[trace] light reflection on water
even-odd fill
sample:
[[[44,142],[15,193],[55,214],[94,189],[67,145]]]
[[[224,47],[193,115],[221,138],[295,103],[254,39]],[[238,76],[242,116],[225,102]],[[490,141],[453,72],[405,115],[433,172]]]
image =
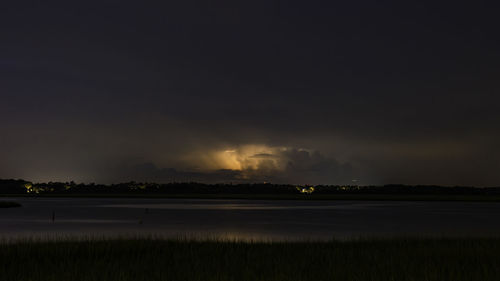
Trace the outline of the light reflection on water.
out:
[[[218,239],[271,241],[280,240],[326,240],[334,238],[341,239],[363,236],[423,236],[427,235],[450,236],[500,236],[500,203],[450,202],[352,201],[224,200],[147,199],[57,198],[12,198],[7,200],[15,200],[22,204],[21,208],[0,209],[0,237],[13,238],[39,236],[79,236],[127,237],[148,236],[175,237],[203,239],[208,238]]]
[[[138,222],[135,220],[116,220],[94,219],[60,219],[52,221],[51,219],[0,219],[0,223],[17,223],[21,222],[26,223],[39,223],[44,224],[50,222],[48,223],[57,224],[71,223],[86,224],[91,224],[96,223],[100,224],[117,223],[132,223],[136,224]]]
[[[265,204],[115,204],[111,205],[101,205],[95,207],[116,208],[127,208],[146,209],[150,209],[191,210],[264,210],[312,210],[341,209],[345,210],[352,209],[352,210],[365,208],[386,206],[388,204],[355,204],[333,205],[289,205],[277,206]]]

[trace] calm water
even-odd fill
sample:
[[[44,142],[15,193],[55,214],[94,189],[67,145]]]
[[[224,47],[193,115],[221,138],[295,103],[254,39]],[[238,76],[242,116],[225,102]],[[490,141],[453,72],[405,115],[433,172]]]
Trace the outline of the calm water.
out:
[[[12,238],[37,235],[46,236],[87,235],[110,236],[145,235],[211,237],[238,239],[280,240],[281,239],[323,239],[365,236],[422,235],[455,236],[485,236],[500,235],[500,203],[452,202],[364,201],[306,201],[228,200],[162,199],[129,199],[5,198],[0,200],[16,201],[24,205],[20,208],[0,209],[0,236]]]

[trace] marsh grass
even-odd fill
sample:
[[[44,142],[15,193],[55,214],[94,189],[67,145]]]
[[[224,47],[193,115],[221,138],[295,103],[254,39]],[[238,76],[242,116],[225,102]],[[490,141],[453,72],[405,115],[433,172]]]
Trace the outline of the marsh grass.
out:
[[[338,280],[345,281],[358,280],[383,281],[466,280],[500,280],[500,238],[452,239],[425,238],[419,239],[361,239],[349,241],[309,242],[275,242],[271,243],[228,241],[169,240],[156,238],[140,239],[91,239],[46,241],[22,240],[0,243],[0,278],[4,281],[51,280],[55,281],[100,280],[114,281],[165,280],[224,280],[253,281],[296,280],[305,281]]]
[[[6,201],[0,201],[0,208],[4,208],[19,207],[22,205],[16,202]]]

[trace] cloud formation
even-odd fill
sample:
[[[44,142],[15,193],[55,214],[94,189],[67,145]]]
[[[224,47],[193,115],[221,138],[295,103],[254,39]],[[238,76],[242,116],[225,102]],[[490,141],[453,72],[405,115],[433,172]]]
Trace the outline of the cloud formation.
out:
[[[498,9],[479,5],[437,3],[421,3],[409,6],[400,1],[383,4],[366,0],[362,9],[356,1],[281,1],[279,14],[269,0],[241,1],[162,1],[155,4],[137,1],[103,1],[96,9],[93,3],[63,6],[14,4],[7,9],[0,9],[1,36],[0,53],[0,177],[44,181],[74,181],[95,182],[137,180],[181,180],[203,181],[250,180],[283,182],[340,183],[356,178],[360,184],[384,184],[389,183],[493,186],[500,186],[500,129],[499,39],[491,34],[497,34]]]
[[[178,181],[195,181],[209,183],[226,182],[241,183],[264,182],[298,184],[350,184],[354,178],[355,172],[350,163],[340,163],[336,160],[325,156],[316,151],[311,152],[303,149],[259,146],[244,146],[238,149],[221,151],[212,153],[219,159],[214,159],[217,165],[223,165],[216,168],[210,167],[197,171],[182,171],[171,168],[160,168],[152,163],[145,163],[134,165],[122,166],[116,169],[107,180],[113,182],[125,180],[167,182]],[[254,154],[244,154],[251,151],[258,152]],[[257,151],[267,151],[266,153]]]

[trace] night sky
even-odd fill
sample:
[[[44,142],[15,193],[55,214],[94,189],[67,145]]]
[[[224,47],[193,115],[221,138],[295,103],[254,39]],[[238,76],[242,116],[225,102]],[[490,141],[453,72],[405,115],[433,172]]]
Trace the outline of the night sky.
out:
[[[0,178],[21,178],[33,181],[67,181],[109,183],[133,180],[140,181],[259,182],[325,184],[422,184],[500,186],[500,47],[498,5],[472,1],[462,4],[456,1],[287,1],[283,0],[221,1],[182,0],[151,3],[144,1],[111,1],[17,2],[16,7],[2,2],[0,11]]]

